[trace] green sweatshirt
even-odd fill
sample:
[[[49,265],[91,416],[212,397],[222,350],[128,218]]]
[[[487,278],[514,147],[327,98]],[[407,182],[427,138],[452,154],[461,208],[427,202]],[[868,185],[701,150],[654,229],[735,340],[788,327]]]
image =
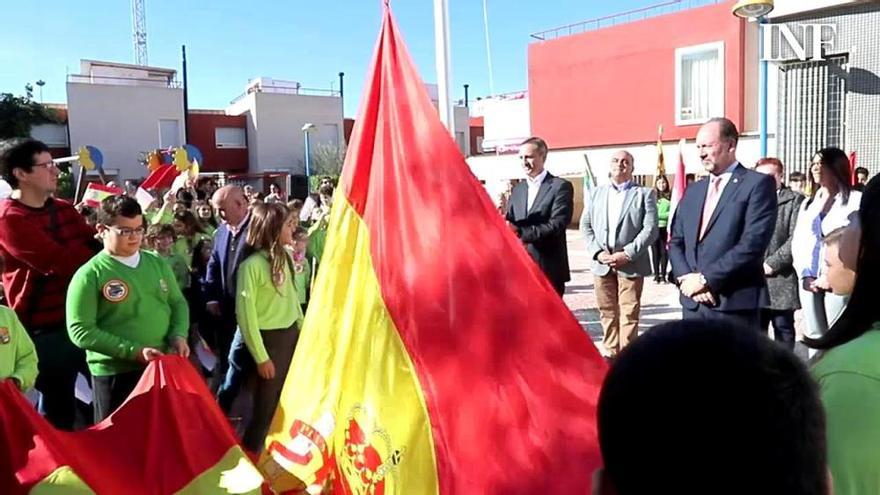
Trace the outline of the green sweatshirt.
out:
[[[38,371],[37,365],[38,361],[34,346],[29,336],[23,327],[14,311],[6,306],[0,306],[0,380],[11,378],[16,379],[22,391],[26,391],[33,387],[37,377]]]
[[[658,225],[658,228],[664,228],[668,225],[671,203],[669,199],[663,198],[658,198],[657,201]]]
[[[273,330],[286,329],[295,323],[301,327],[303,317],[290,269],[290,264],[285,264],[284,279],[280,286],[275,286],[272,281],[271,267],[266,252],[261,250],[248,257],[239,267],[237,278],[236,315],[240,330],[247,346],[256,363],[260,364],[266,362],[269,358],[260,333],[261,330]]]
[[[185,259],[179,254],[172,252],[166,257],[157,251],[150,251],[152,252],[164,260],[170,267],[180,288],[185,289],[189,288],[191,284],[188,265]]]
[[[143,365],[137,361],[137,351],[143,347],[154,347],[166,352],[172,337],[188,337],[189,309],[170,267],[158,255],[141,250],[139,266],[132,268],[118,261],[105,252],[97,254],[76,272],[68,288],[66,308],[68,332],[74,344],[86,350],[88,364],[92,375],[107,376],[142,369]]]
[[[178,236],[178,237],[172,247],[172,253],[181,256],[185,261],[187,265],[187,269],[190,269],[192,265],[193,251],[196,245],[201,241],[206,239],[210,240],[213,238],[206,233],[197,233],[192,240],[189,239],[184,236]]]
[[[294,274],[294,283],[300,305],[307,303],[308,290],[311,279],[311,265],[307,256],[302,262],[303,270]]]

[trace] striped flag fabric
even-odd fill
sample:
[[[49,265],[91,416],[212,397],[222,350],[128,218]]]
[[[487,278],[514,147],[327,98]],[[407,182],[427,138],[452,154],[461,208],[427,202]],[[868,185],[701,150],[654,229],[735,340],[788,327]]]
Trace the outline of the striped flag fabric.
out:
[[[593,471],[600,465],[595,416],[598,394],[606,367],[594,345],[493,206],[442,123],[409,57],[387,3],[377,46],[329,220],[327,242],[303,328],[259,466],[275,492],[318,493],[327,488],[341,494],[479,494],[588,493]]]
[[[658,128],[658,137],[656,146],[658,155],[657,160],[657,169],[656,176],[662,176],[666,175],[665,162],[663,150],[662,136],[663,128],[661,124]]]
[[[57,430],[39,415],[11,381],[0,379],[0,475],[0,491],[5,495],[56,493],[62,494],[191,495],[207,493],[228,494],[260,494],[264,480],[237,442],[230,426],[201,377],[189,362],[179,356],[164,356],[148,366],[136,388],[122,406],[103,422],[86,430],[71,432]]]
[[[89,183],[83,195],[82,201],[85,205],[96,208],[100,207],[102,201],[107,198],[116,195],[120,195],[124,193],[123,189],[117,187],[113,187],[96,183]]]
[[[670,225],[674,217],[677,206],[682,199],[687,186],[686,171],[683,155],[683,150],[686,143],[685,139],[680,139],[678,146],[678,162],[676,168],[671,194],[670,207]],[[671,236],[671,227],[669,230]]]
[[[583,183],[583,190],[585,199],[588,195],[590,190],[596,186],[596,180],[593,172],[591,166],[587,153],[583,154],[585,161],[585,167]]]

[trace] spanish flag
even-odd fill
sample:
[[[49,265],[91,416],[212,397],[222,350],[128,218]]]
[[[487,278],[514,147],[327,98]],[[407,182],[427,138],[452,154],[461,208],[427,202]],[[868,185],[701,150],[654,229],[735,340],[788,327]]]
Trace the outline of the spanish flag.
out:
[[[600,464],[595,418],[597,398],[605,367],[594,345],[492,205],[444,127],[412,63],[387,5],[378,43],[330,217],[327,243],[301,336],[259,467],[276,492],[363,494],[587,494],[593,470]]]
[[[126,495],[259,494],[264,480],[237,443],[232,430],[197,371],[183,357],[166,356],[149,365],[135,389],[123,405],[103,422],[89,429],[72,433],[56,430],[36,412],[10,380],[0,380],[0,492],[11,495],[26,494],[122,494]]]

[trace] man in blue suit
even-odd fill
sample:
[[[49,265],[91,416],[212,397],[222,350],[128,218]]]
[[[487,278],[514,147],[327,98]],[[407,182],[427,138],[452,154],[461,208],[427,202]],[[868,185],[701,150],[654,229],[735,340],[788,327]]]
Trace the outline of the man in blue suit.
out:
[[[254,364],[237,329],[235,307],[236,282],[238,266],[249,255],[246,240],[250,216],[247,201],[241,188],[232,184],[216,190],[212,198],[212,204],[223,220],[215,233],[211,257],[208,264],[204,287],[208,313],[216,318],[215,341],[218,364],[214,374],[217,380],[224,380],[219,386],[218,401],[222,409],[228,413],[248,372],[254,368]]]
[[[771,177],[746,169],[735,158],[738,134],[735,124],[725,118],[715,118],[703,125],[697,134],[696,143],[703,165],[710,177],[689,186],[676,210],[672,226],[669,254],[673,274],[679,285],[684,319],[697,318],[728,321],[734,324],[760,330],[759,319],[760,309],[770,303],[763,271],[763,256],[774,232],[777,204],[774,181]]]

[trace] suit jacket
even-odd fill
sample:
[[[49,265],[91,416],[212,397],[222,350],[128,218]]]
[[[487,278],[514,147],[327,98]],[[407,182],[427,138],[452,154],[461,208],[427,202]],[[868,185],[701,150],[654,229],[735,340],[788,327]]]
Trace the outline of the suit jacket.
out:
[[[566,229],[572,220],[573,212],[573,185],[567,181],[547,173],[539,188],[536,198],[531,208],[527,208],[528,188],[526,181],[522,181],[513,188],[506,219],[516,227],[519,236],[531,256],[554,285],[560,285],[570,280],[570,274],[567,250]]]
[[[677,207],[673,220],[669,251],[672,272],[675,278],[691,273],[701,273],[706,279],[718,305],[712,309],[719,311],[741,311],[765,307],[770,303],[763,271],[764,254],[771,239],[776,221],[777,205],[775,181],[769,176],[755,172],[738,165],[733,171],[709,222],[706,233],[702,240],[698,239],[704,202],[707,195],[709,181],[704,179],[688,187],[681,202]],[[681,306],[691,310],[698,309],[698,302],[681,294]]]
[[[767,283],[770,299],[770,309],[777,310],[795,310],[800,309],[798,286],[798,276],[793,266],[792,241],[801,204],[805,197],[787,188],[778,190],[778,211],[774,231],[769,245],[765,254],[765,263],[771,267],[773,271],[772,275],[767,276]]]
[[[611,253],[624,252],[631,261],[617,270],[618,274],[628,278],[643,277],[651,274],[652,270],[648,254],[651,244],[656,240],[658,233],[658,219],[655,192],[651,189],[632,185],[626,190],[620,216],[616,219],[608,219],[608,197],[613,185],[606,185],[594,189],[585,202],[585,209],[580,220],[580,229],[587,243],[587,253],[592,262],[591,270],[595,275],[605,276],[612,270],[609,266],[598,262],[597,257],[604,250]],[[615,246],[608,246],[609,228],[614,228],[616,232]]]
[[[243,232],[239,237],[234,259],[227,261],[227,255],[229,251],[229,243],[234,239],[226,223],[222,223],[215,232],[212,252],[208,263],[204,286],[204,290],[206,301],[220,301],[223,312],[229,314],[234,314],[235,308],[234,298],[230,298],[228,294],[235,293],[235,283],[239,264],[250,254],[250,250],[245,241],[250,219],[242,226]],[[227,287],[227,271],[233,272],[231,279],[233,287]]]

